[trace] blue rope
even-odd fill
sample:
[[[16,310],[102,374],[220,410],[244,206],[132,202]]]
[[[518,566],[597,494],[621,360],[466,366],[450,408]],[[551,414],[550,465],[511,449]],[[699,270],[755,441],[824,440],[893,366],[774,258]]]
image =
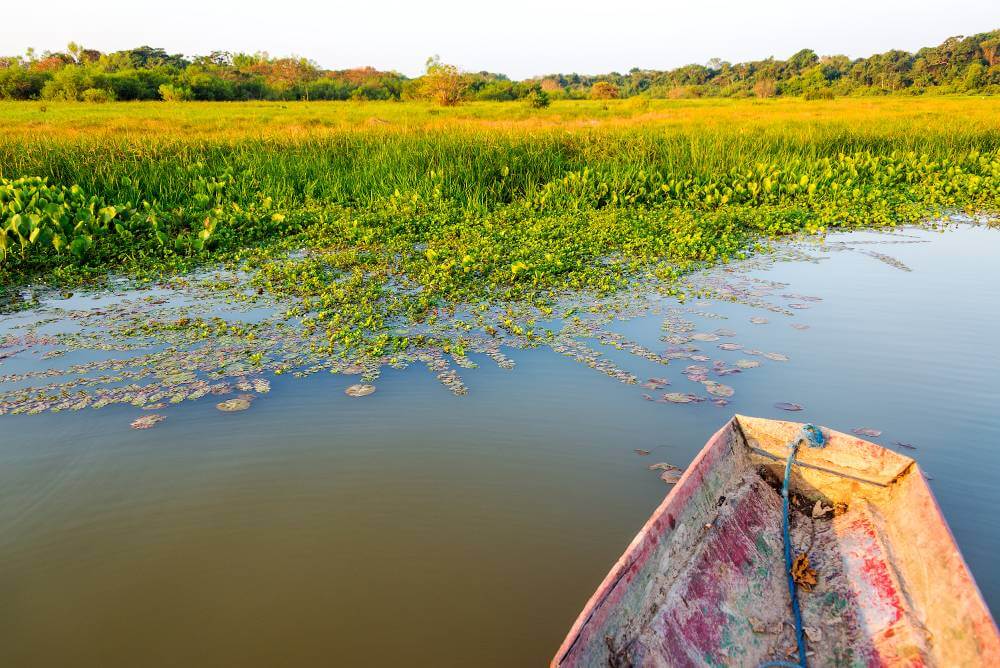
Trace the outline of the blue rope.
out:
[[[795,633],[799,659],[798,663],[779,661],[765,663],[759,668],[807,668],[806,650],[803,624],[796,586],[792,573],[793,560],[790,532],[789,501],[789,485],[792,467],[799,445],[804,439],[811,448],[820,448],[825,446],[826,438],[818,428],[811,424],[805,424],[800,433],[788,444],[789,454],[786,463],[782,488],[784,557],[787,581],[795,625]]]

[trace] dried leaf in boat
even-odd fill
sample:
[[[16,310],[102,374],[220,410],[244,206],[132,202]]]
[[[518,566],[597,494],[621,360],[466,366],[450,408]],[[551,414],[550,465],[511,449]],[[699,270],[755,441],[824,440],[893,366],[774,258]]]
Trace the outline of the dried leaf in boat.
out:
[[[812,510],[811,514],[812,518],[816,518],[816,519],[824,517],[828,514],[833,512],[833,508],[828,506],[824,506],[821,500],[817,500]]]
[[[217,409],[224,412],[233,412],[242,411],[248,409],[251,404],[250,400],[242,397],[238,397],[215,404]]]
[[[795,558],[792,565],[791,573],[795,583],[805,591],[811,591],[812,587],[817,584],[817,573],[810,565],[809,559],[807,553],[800,553]]]
[[[859,436],[871,438],[876,438],[882,435],[882,431],[881,430],[865,427],[860,427],[852,430],[854,434]]]
[[[165,416],[157,414],[147,414],[149,415],[144,415],[132,421],[130,425],[133,429],[147,429],[151,428],[160,422],[166,419]]]
[[[795,412],[803,410],[803,406],[799,404],[795,403],[787,402],[778,402],[773,405],[777,408],[782,410]]]
[[[756,360],[740,359],[735,362],[736,366],[741,369],[747,369],[760,367],[761,363]]]
[[[375,392],[375,386],[368,384],[354,384],[345,389],[345,394],[352,397],[363,397],[371,394]]]

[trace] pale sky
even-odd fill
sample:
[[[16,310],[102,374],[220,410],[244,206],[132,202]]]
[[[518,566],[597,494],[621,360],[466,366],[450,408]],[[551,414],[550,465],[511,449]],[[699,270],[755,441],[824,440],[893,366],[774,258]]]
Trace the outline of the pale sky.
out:
[[[486,70],[505,73],[516,79],[554,72],[602,73],[633,68],[667,69],[691,63],[704,63],[716,56],[732,62],[769,57],[785,58],[801,48],[811,48],[821,55],[843,53],[855,58],[894,48],[910,50],[939,43],[950,35],[966,35],[1000,28],[999,0],[750,0],[734,1],[712,0],[507,0],[485,3],[449,0],[364,0],[353,2],[293,0],[170,0],[166,2],[103,0],[4,0],[0,5],[0,55],[22,54],[29,45],[39,50],[63,50],[69,40],[106,52],[147,44],[190,56],[221,50],[305,56],[330,69],[369,65],[417,76],[432,53],[469,71]]]

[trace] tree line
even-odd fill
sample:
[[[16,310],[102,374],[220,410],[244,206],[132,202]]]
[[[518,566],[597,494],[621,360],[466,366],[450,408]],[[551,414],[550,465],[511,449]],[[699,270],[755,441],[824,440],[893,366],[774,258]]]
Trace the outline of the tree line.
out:
[[[733,64],[716,58],[703,65],[694,64],[669,70],[633,69],[624,74],[614,72],[602,75],[552,74],[515,82],[501,73],[463,72],[435,57],[428,60],[425,74],[415,78],[367,67],[328,71],[307,58],[216,51],[204,56],[188,57],[147,46],[104,54],[71,42],[65,51],[37,53],[32,49],[22,56],[0,56],[0,99],[94,101],[164,100],[168,101],[297,100],[397,100],[429,98],[447,106],[465,100],[511,101],[524,99],[541,108],[551,99],[613,98],[642,96],[656,98],[802,96],[815,99],[849,95],[1000,93],[1000,30],[973,35],[950,37],[937,46],[923,48],[914,53],[897,50],[854,59],[842,55],[822,56],[807,48],[782,61],[774,58]]]

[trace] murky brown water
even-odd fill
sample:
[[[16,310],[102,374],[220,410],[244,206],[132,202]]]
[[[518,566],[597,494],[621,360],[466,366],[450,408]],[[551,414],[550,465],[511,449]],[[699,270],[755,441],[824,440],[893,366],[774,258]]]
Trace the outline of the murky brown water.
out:
[[[736,304],[698,305],[729,319],[700,321],[705,328],[730,327],[744,345],[784,353],[791,359],[723,379],[737,390],[729,407],[643,402],[640,387],[624,385],[548,350],[510,351],[518,366],[509,372],[490,364],[463,373],[470,395],[456,398],[423,369],[384,372],[374,396],[354,400],[342,394],[346,379],[324,374],[305,379],[274,378],[272,391],[243,414],[220,414],[206,398],[144,433],[127,428],[137,410],[122,405],[74,413],[0,417],[0,666],[267,666],[368,665],[489,666],[536,665],[546,662],[589,595],[667,490],[646,465],[656,460],[685,465],[731,412],[788,418],[772,404],[791,400],[807,407],[793,416],[845,430],[865,425],[885,431],[879,443],[912,442],[923,465],[981,587],[995,610],[1000,603],[1000,575],[993,566],[999,547],[1000,422],[996,417],[1000,356],[992,350],[1000,309],[1000,232],[964,227],[942,235],[919,233],[932,243],[882,247],[914,270],[911,274],[858,254],[836,253],[819,264],[785,263],[758,275],[790,284],[789,290],[824,298],[793,319],[771,315],[769,325],[748,324],[758,311]],[[677,391],[692,391],[681,361],[664,368],[613,349],[607,355],[641,377],[666,375]],[[662,349],[660,317],[623,322],[619,330],[653,349]],[[811,325],[807,332],[788,327],[792,321]]]

